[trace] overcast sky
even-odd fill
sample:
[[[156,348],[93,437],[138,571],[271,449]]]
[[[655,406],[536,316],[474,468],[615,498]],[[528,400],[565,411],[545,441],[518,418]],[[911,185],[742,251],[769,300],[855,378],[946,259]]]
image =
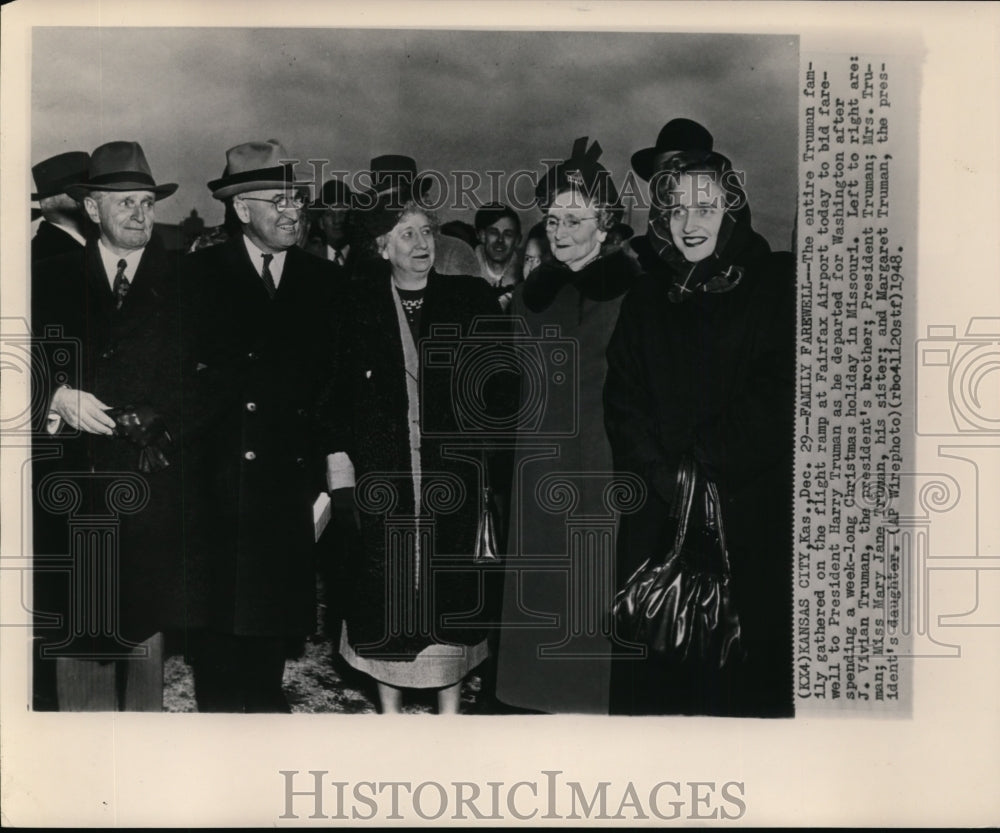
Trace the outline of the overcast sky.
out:
[[[628,172],[631,152],[654,143],[658,131],[669,118],[684,116],[703,122],[715,136],[715,147],[745,171],[755,225],[776,248],[788,248],[795,209],[797,134],[797,40],[790,36],[311,29],[211,29],[35,28],[32,55],[32,163],[64,150],[91,150],[107,140],[139,140],[158,182],[179,182],[178,194],[158,204],[158,220],[177,223],[195,207],[210,225],[222,221],[221,204],[213,200],[205,184],[221,174],[227,148],[249,140],[278,138],[297,159],[328,159],[335,169],[365,171],[373,155],[406,152],[425,170],[542,170],[541,160],[565,158],[577,136],[596,138],[605,150],[601,160],[620,184]],[[442,218],[472,220],[472,211],[446,210]]]

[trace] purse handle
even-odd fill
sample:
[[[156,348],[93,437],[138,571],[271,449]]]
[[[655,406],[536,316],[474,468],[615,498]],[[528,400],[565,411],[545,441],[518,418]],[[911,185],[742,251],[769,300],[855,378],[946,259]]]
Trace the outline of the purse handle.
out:
[[[685,456],[678,467],[674,502],[671,508],[671,515],[677,519],[677,526],[673,552],[679,552],[686,536],[690,513],[693,503],[695,481],[696,477],[695,464],[692,458]]]
[[[693,457],[685,456],[678,467],[675,501],[671,509],[671,516],[678,520],[673,552],[680,552],[686,535],[700,472],[697,464]],[[715,524],[722,554],[722,560],[726,578],[731,577],[731,570],[721,508],[721,500],[715,482],[701,475],[705,483],[706,509],[706,522]]]

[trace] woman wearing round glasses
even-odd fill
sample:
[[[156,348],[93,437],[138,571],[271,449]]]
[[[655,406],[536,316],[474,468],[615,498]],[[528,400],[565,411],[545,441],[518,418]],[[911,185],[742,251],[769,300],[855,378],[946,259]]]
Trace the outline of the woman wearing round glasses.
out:
[[[640,150],[631,157],[634,170],[650,183],[652,202],[647,236],[636,245],[647,272],[624,300],[619,321],[608,349],[608,374],[605,392],[606,419],[617,469],[637,474],[647,485],[647,501],[639,512],[623,517],[618,545],[618,580],[622,585],[646,557],[663,558],[669,545],[669,515],[681,459],[690,457],[718,489],[744,660],[721,671],[714,667],[669,666],[664,662],[623,659],[614,662],[613,712],[637,714],[681,713],[772,716],[791,715],[791,535],[795,341],[794,261],[788,252],[774,252],[753,228],[742,176],[725,156],[713,151],[713,138],[700,124],[677,118],[663,127],[655,147]]]
[[[571,157],[553,168],[537,183],[536,198],[545,215],[545,230],[553,260],[541,263],[515,291],[511,309],[516,326],[520,320],[540,364],[538,376],[527,366],[522,377],[520,414],[524,417],[518,433],[498,663],[497,698],[514,707],[552,713],[607,713],[610,671],[607,619],[612,589],[608,575],[613,561],[614,499],[608,497],[612,470],[610,449],[603,424],[601,396],[606,367],[605,352],[622,299],[638,272],[631,259],[618,249],[608,252],[604,244],[610,230],[620,217],[619,197],[608,171],[599,164],[600,145],[577,139]],[[590,517],[590,527],[577,521]]]

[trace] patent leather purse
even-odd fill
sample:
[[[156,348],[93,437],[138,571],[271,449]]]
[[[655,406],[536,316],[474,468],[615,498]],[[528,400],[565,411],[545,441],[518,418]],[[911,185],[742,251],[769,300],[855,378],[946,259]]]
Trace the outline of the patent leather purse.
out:
[[[672,543],[664,553],[650,556],[636,570],[616,595],[612,610],[618,638],[645,646],[649,657],[665,663],[721,670],[733,666],[743,658],[740,621],[732,595],[732,581],[718,491],[715,483],[704,477],[693,460],[685,459],[678,469],[677,488],[669,517],[677,524]]]

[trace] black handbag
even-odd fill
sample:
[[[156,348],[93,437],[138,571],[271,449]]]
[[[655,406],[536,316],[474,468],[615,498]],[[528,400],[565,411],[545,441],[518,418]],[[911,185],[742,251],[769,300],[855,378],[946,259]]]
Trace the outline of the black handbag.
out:
[[[740,635],[740,621],[732,596],[732,582],[717,486],[701,474],[693,460],[685,459],[679,467],[676,493],[669,516],[677,524],[672,545],[663,556],[651,556],[642,563],[616,595],[612,609],[617,635],[624,640],[644,645],[650,658],[669,664],[721,670],[737,664],[743,657]]]

